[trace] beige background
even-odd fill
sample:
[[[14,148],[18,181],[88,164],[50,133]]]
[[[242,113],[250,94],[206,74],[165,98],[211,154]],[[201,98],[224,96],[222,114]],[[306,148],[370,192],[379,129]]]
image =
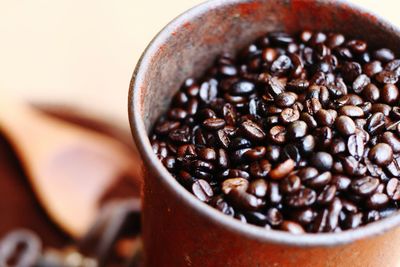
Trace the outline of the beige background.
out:
[[[128,128],[126,105],[129,81],[137,60],[151,38],[170,20],[182,12],[200,2],[200,0],[89,0],[0,0],[0,91],[5,90],[11,91],[27,99],[40,102],[63,103],[74,105],[85,111],[92,112],[116,122],[121,126]],[[400,26],[400,17],[397,13],[396,0],[353,0],[369,8]]]

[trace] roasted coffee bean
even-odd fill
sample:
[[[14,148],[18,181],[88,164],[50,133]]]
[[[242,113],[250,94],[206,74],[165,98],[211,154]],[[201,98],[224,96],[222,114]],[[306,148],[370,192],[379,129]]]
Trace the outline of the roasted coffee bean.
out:
[[[243,134],[249,138],[250,140],[259,141],[264,139],[266,135],[264,131],[262,130],[260,126],[259,126],[254,122],[249,120],[245,120],[241,125],[241,128],[243,132]]]
[[[271,169],[271,164],[265,159],[262,160],[253,162],[250,166],[250,174],[255,178],[266,178],[269,173],[270,173]]]
[[[261,207],[262,203],[262,200],[258,198],[253,195],[246,192],[246,191],[235,189],[237,188],[232,188],[227,195],[227,199],[229,200],[232,205],[240,210],[247,211],[253,211],[257,210]]]
[[[299,224],[295,222],[286,220],[284,221],[283,221],[280,227],[281,230],[289,232],[296,235],[305,233],[305,231],[303,227]]]
[[[389,49],[385,48],[380,48],[382,49],[375,50],[372,54],[373,58],[380,61],[384,62],[388,62],[394,59],[395,57],[393,52]]]
[[[231,178],[226,180],[222,183],[222,192],[227,195],[233,189],[235,189],[241,191],[246,191],[249,186],[249,181],[243,178]]]
[[[279,204],[282,200],[282,196],[279,187],[279,183],[275,182],[269,182],[268,186],[267,195],[267,201],[272,204]]]
[[[387,104],[392,104],[396,103],[399,98],[399,90],[396,85],[392,84],[385,84],[381,91],[381,101]]]
[[[295,233],[312,232],[337,232],[358,227],[391,215],[400,208],[400,93],[397,85],[400,75],[400,59],[395,59],[394,53],[386,48],[371,49],[364,40],[346,38],[341,33],[329,33],[304,31],[296,36],[281,32],[267,33],[239,52],[237,57],[224,53],[217,57],[214,64],[198,79],[189,78],[185,80],[174,95],[169,108],[157,121],[149,138],[154,152],[170,173],[185,187],[201,200],[224,213],[245,223],[253,223],[267,229],[283,230]]]
[[[342,135],[346,136],[354,134],[356,129],[356,126],[354,122],[350,117],[343,115],[338,117],[335,123],[336,124],[336,128]]]
[[[283,193],[290,194],[294,193],[300,190],[301,186],[301,182],[300,178],[296,175],[291,175],[285,178],[284,178],[280,184],[280,188]]]
[[[307,133],[308,126],[307,126],[306,122],[299,120],[289,124],[287,127],[287,136],[291,139],[295,139],[304,137]]]
[[[389,180],[386,186],[386,192],[389,197],[393,200],[397,201],[400,200],[400,183],[399,179],[395,178],[393,178]]]
[[[364,112],[363,111],[360,107],[349,105],[345,105],[339,109],[339,114],[341,115],[345,115],[349,117],[354,117],[352,118],[360,117],[364,116]]]
[[[255,85],[252,83],[248,81],[243,80],[237,82],[232,85],[230,92],[233,95],[248,95],[254,92],[255,88]]]
[[[283,124],[288,124],[292,122],[297,121],[300,117],[300,113],[297,109],[289,108],[285,108],[280,114],[279,118],[280,120]]]
[[[388,165],[393,159],[393,152],[392,147],[385,143],[380,143],[376,145],[369,151],[369,152],[368,156],[370,160],[381,166]]]
[[[212,189],[210,185],[207,181],[200,179],[193,183],[192,187],[192,191],[195,196],[200,200],[204,202],[209,201],[213,195],[214,194]]]
[[[333,159],[331,155],[329,153],[325,152],[318,152],[313,155],[312,156],[311,161],[311,165],[322,171],[327,171],[331,169],[333,164]]]
[[[288,196],[287,196],[285,200],[288,206],[295,208],[299,208],[308,207],[314,204],[316,200],[317,196],[315,191],[311,189],[307,188],[303,188],[305,189],[301,189],[297,192]]]
[[[285,127],[283,126],[278,125],[273,127],[269,130],[269,134],[268,136],[272,142],[276,143],[277,144],[284,144],[286,141],[286,137],[287,133]]]
[[[367,75],[363,74],[361,74],[353,81],[352,88],[354,92],[358,94],[362,92],[366,86],[370,83],[370,79]]]
[[[255,180],[254,180],[250,183],[248,188],[248,192],[256,196],[257,197],[262,198],[266,196],[267,192],[268,186],[267,182],[263,179],[257,179]]]
[[[354,192],[355,193],[363,196],[372,194],[377,188],[379,184],[379,180],[375,178],[368,176],[366,177],[355,180],[353,180],[351,184],[351,188]]]
[[[288,159],[283,162],[279,164],[269,172],[269,176],[270,178],[275,180],[279,180],[285,177],[293,170],[295,166],[295,162],[292,159]]]
[[[360,134],[353,134],[348,137],[347,148],[349,152],[349,154],[353,156],[354,158],[359,159],[363,156],[364,152],[364,143],[362,138]]]
[[[386,194],[382,193],[374,193],[374,194],[370,196],[367,200],[366,205],[367,203],[368,208],[373,209],[379,209],[386,206],[389,201],[389,198]]]
[[[247,158],[251,160],[257,160],[262,159],[265,155],[267,150],[266,147],[261,146],[257,146],[259,147],[256,147],[247,151],[244,155]]]

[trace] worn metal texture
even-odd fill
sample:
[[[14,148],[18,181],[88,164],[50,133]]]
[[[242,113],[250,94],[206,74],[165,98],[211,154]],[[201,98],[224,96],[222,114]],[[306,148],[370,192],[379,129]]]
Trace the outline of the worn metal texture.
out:
[[[297,32],[303,29],[333,31],[340,31],[348,36],[363,38],[374,46],[386,46],[399,53],[396,44],[400,44],[400,35],[397,29],[371,13],[343,1],[279,0],[240,0],[226,1],[217,0],[207,2],[188,11],[173,21],[157,35],[144,53],[137,66],[131,82],[129,96],[129,112],[132,131],[143,160],[146,176],[143,191],[143,231],[145,255],[145,266],[348,266],[399,266],[400,248],[400,214],[357,229],[334,234],[306,234],[298,236],[278,231],[268,231],[256,226],[244,224],[224,215],[196,199],[173,178],[153,154],[148,137],[151,127],[159,115],[165,111],[172,96],[187,76],[200,76],[218,54],[224,51],[234,52],[265,32],[280,30]]]

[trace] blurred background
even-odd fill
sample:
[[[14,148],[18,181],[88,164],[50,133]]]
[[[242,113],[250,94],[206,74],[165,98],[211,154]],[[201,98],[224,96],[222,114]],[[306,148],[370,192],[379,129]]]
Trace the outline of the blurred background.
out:
[[[0,90],[10,90],[33,102],[69,105],[117,124],[125,129],[129,128],[127,118],[127,96],[130,79],[136,63],[140,55],[154,35],[174,17],[202,1],[198,0],[171,0],[167,1],[153,0],[120,0],[116,1],[102,0],[68,1],[36,0],[0,0]],[[395,7],[396,2],[392,0],[353,0],[352,2],[365,6],[400,26],[400,18]]]

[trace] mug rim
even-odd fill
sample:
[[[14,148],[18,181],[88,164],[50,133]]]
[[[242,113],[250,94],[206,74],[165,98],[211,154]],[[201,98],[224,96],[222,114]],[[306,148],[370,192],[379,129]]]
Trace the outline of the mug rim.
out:
[[[400,210],[396,214],[372,223],[353,229],[337,233],[306,233],[297,235],[283,231],[275,230],[267,230],[262,227],[242,222],[224,214],[214,208],[199,200],[179,183],[168,171],[154,153],[152,149],[142,116],[142,111],[143,103],[141,103],[142,95],[141,89],[144,87],[146,74],[150,71],[148,63],[155,57],[159,48],[163,46],[163,43],[171,37],[171,33],[187,22],[205,13],[212,8],[219,8],[227,4],[232,5],[251,2],[251,0],[233,0],[229,1],[219,0],[210,0],[195,6],[181,14],[165,26],[153,39],[149,44],[141,56],[137,64],[130,83],[128,102],[128,110],[130,126],[135,142],[145,166],[149,166],[154,175],[160,178],[162,185],[167,187],[196,212],[217,224],[222,224],[226,229],[244,237],[253,239],[262,242],[293,246],[310,247],[317,247],[334,246],[351,243],[355,241],[379,235],[400,225]],[[344,6],[348,9],[359,12],[375,18],[384,29],[392,32],[400,36],[398,28],[370,10],[344,0],[316,0],[315,2],[325,5],[339,5]]]

